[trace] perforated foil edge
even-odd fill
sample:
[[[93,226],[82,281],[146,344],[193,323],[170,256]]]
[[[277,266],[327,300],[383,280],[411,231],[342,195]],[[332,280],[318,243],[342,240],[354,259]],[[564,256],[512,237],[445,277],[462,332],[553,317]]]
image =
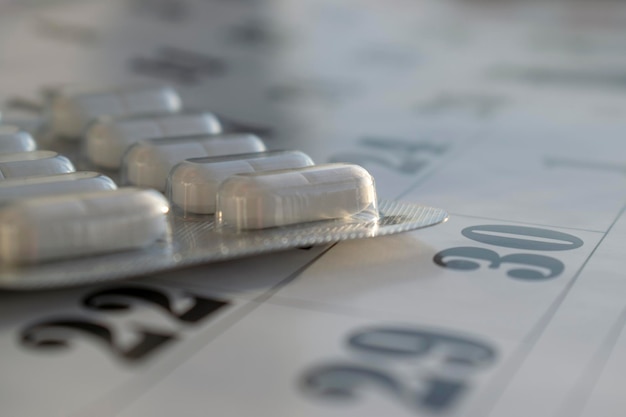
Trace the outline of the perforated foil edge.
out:
[[[285,227],[238,233],[216,230],[212,220],[186,220],[172,214],[170,218],[170,232],[166,238],[145,249],[32,265],[10,266],[0,266],[0,289],[19,290],[35,290],[92,284],[141,276],[167,270],[289,249],[326,244],[334,242],[390,235],[432,226],[448,220],[448,213],[441,209],[409,203],[381,200],[379,204],[380,219],[376,222],[365,222],[338,220],[316,222]]]

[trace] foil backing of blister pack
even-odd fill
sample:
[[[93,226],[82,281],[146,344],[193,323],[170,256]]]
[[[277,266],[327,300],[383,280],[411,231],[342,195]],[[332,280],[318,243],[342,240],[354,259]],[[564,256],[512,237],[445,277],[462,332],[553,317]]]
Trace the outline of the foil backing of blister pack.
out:
[[[307,223],[292,226],[254,231],[236,232],[215,229],[212,216],[202,220],[189,220],[170,213],[170,229],[167,237],[145,249],[122,252],[29,265],[0,265],[0,288],[15,290],[33,290],[90,284],[140,276],[167,270],[293,248],[327,244],[340,241],[389,235],[436,225],[447,220],[448,214],[444,210],[415,204],[381,200],[379,204],[380,219],[375,222],[363,222],[340,219]]]

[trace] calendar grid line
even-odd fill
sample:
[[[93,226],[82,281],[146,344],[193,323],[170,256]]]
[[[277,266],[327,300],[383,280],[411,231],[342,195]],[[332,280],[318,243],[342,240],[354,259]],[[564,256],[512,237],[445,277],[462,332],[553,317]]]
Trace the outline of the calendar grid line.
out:
[[[554,315],[573,287],[584,269],[602,243],[618,221],[626,211],[626,204],[616,216],[607,230],[603,235],[582,264],[568,284],[555,301],[548,309],[548,311],[540,321],[547,320],[543,326],[539,325],[536,330],[530,332],[527,342],[532,341],[537,341],[549,323],[549,322]]]
[[[326,303],[289,296],[277,295],[267,302],[270,304],[286,307],[330,314],[335,314],[347,317],[366,319],[371,319],[373,314],[380,313],[380,311],[374,310],[356,308],[349,306],[342,306],[335,304]],[[395,313],[389,313],[390,315],[397,316],[399,320],[403,320],[399,317],[403,314]]]
[[[246,300],[243,306],[230,314],[225,316],[224,319],[213,325],[208,331],[197,336],[184,346],[184,352],[178,352],[175,356],[171,355],[167,358],[164,358],[151,369],[145,373],[123,384],[119,385],[98,399],[71,414],[76,417],[101,415],[93,411],[106,409],[106,404],[115,404],[115,412],[118,413],[139,399],[157,384],[184,363],[192,358],[195,354],[257,309],[276,292],[295,279],[318,260],[334,246],[334,244],[293,272],[266,291],[251,300]],[[140,385],[136,383],[136,379],[144,379]],[[106,410],[110,413],[114,410]]]
[[[611,354],[614,350],[620,337],[625,330],[626,322],[626,308],[624,308],[617,319],[616,319],[604,341],[583,373],[583,375],[572,390],[567,400],[561,408],[563,411],[558,413],[559,416],[568,417],[573,417],[582,415],[583,408],[588,402],[593,389],[608,363]]]
[[[462,217],[472,218],[484,220],[489,220],[501,222],[506,223],[513,223],[522,224],[541,227],[550,227],[562,229],[578,231],[594,233],[606,233],[606,231],[581,228],[562,226],[530,222],[521,221],[506,219],[496,218],[483,216],[469,215],[453,212],[449,212],[450,216],[451,215]]]
[[[611,224],[571,279],[542,316],[524,339],[513,352],[510,359],[502,364],[502,370],[496,375],[492,379],[486,391],[490,393],[490,397],[489,404],[481,406],[477,406],[478,409],[473,415],[487,416],[492,412],[496,402],[509,385],[541,337],[543,333],[575,284],[584,269],[599,247],[626,210],[626,204],[614,219]]]
[[[349,306],[326,303],[289,296],[278,295],[271,298],[267,303],[273,305],[315,312],[327,314],[333,314],[351,318],[372,320],[389,321],[395,321],[408,325],[418,326],[422,328],[426,327],[435,328],[446,328],[447,325],[430,324],[426,322],[426,319],[416,319],[414,314],[405,314],[401,312],[394,312],[357,308]],[[387,317],[380,318],[382,313]],[[463,332],[463,330],[454,329],[458,331]],[[473,332],[469,329],[468,332]]]
[[[419,187],[423,183],[432,177],[435,173],[455,159],[463,155],[463,153],[471,149],[471,146],[476,146],[476,141],[483,140],[479,138],[482,132],[479,131],[467,139],[469,143],[465,146],[460,145],[456,152],[452,152],[446,157],[415,181],[404,191],[397,195],[396,199],[401,199],[405,197],[415,189]]]

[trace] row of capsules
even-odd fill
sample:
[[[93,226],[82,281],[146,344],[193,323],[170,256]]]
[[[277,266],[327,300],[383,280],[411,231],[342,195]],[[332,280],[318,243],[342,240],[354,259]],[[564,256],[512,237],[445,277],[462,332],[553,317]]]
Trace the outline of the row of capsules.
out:
[[[3,157],[22,170],[21,179],[0,181],[0,200],[12,188],[11,204],[3,204],[0,213],[0,259],[5,263],[29,263],[147,247],[166,234],[170,200],[175,215],[188,219],[204,219],[215,214],[216,228],[236,232],[332,219],[357,218],[361,221],[372,221],[378,218],[373,178],[361,167],[348,164],[315,165],[309,156],[299,151],[268,151],[260,137],[245,133],[224,133],[218,117],[208,112],[183,110],[179,96],[172,88],[148,86],[105,91],[59,90],[49,98],[46,108],[49,134],[60,140],[78,141],[89,164],[99,169],[121,171],[122,188],[118,188],[110,178],[97,172],[76,172],[68,159],[51,151],[36,151],[34,142],[27,133],[14,130],[0,137],[6,143],[18,137],[29,138],[29,149],[20,149],[20,157],[15,153],[0,155],[0,174],[7,178]],[[42,160],[43,152],[51,162],[45,170],[33,170],[31,160]]]

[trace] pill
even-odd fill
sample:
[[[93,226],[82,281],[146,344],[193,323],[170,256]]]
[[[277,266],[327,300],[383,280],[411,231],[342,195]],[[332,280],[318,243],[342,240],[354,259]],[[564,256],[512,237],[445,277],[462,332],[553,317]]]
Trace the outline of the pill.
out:
[[[89,126],[85,134],[87,158],[94,164],[101,167],[112,169],[116,169],[120,167],[124,152],[132,145],[140,140],[145,139],[205,134],[209,135],[221,133],[221,126],[216,116],[207,112],[197,113],[178,113],[156,116],[113,118],[101,118]]]
[[[24,152],[0,154],[0,180],[12,178],[38,176],[59,174],[72,172],[76,171],[69,159],[52,151],[33,151],[31,152]]]
[[[28,152],[33,151],[37,148],[35,141],[29,133],[21,130],[18,127],[7,125],[5,126],[0,126],[0,153],[5,153]]]
[[[83,171],[70,173],[22,178],[13,178],[0,181],[0,205],[22,198],[79,193],[93,191],[113,190],[118,188],[111,178],[96,172]]]
[[[71,139],[78,139],[88,124],[94,119],[101,116],[113,116],[152,115],[176,112],[181,109],[181,100],[175,90],[166,86],[137,86],[125,88],[116,88],[100,90],[87,90],[70,86],[58,90],[51,95],[49,104],[47,108],[51,133],[56,136]]]
[[[162,195],[153,190],[122,188],[114,191],[102,191],[56,196],[33,197],[14,201],[0,208],[0,261],[6,263],[30,263],[140,248],[148,246],[164,235],[167,230],[167,213],[169,209],[167,201]]]
[[[300,168],[313,165],[313,162],[309,156],[299,151],[276,151],[251,154],[189,159],[175,166],[170,173],[167,190],[170,200],[176,208],[180,208],[183,214],[210,214],[215,212],[215,202],[218,186],[231,175],[243,173],[250,173],[293,168]]]
[[[353,218],[362,221],[372,221],[378,218],[376,194],[373,178],[363,167],[349,164],[325,164],[305,168],[257,173],[234,175],[224,181],[219,188],[216,203],[216,219],[219,227],[227,226],[236,230],[245,229],[259,229],[322,220],[346,218]]]
[[[122,171],[122,183],[138,186],[155,188],[161,191],[165,191],[166,181],[170,171],[176,164],[190,158],[259,152],[266,151],[264,143],[256,136],[248,134],[224,134],[226,135],[206,136],[206,135],[175,138],[143,140],[129,148],[123,158]]]

